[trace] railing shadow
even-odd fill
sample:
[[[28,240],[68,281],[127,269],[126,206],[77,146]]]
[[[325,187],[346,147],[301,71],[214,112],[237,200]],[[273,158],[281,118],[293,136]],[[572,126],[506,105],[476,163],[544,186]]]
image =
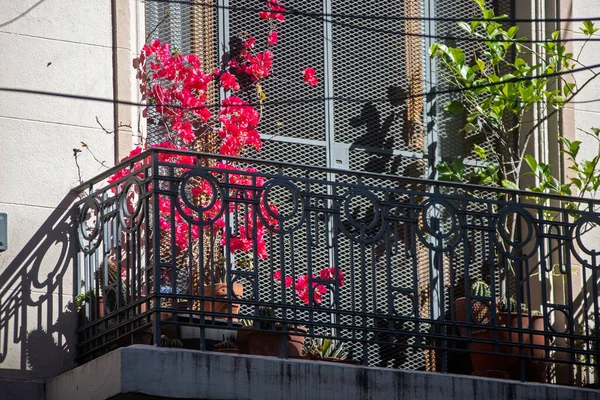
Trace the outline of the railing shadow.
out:
[[[65,295],[73,294],[73,288],[65,286],[71,279],[73,260],[76,248],[72,232],[71,205],[76,198],[76,194],[70,192],[59,204],[0,275],[0,352],[0,364],[9,363],[18,367],[0,369],[0,378],[11,379],[41,379],[54,376],[71,368],[74,364],[73,360],[75,333],[75,311],[73,301],[65,301]]]

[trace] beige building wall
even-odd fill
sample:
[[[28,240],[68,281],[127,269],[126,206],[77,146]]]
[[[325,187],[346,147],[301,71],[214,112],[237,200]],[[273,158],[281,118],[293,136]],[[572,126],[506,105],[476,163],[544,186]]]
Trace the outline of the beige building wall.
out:
[[[0,212],[8,214],[8,250],[0,253],[0,379],[44,379],[73,367],[75,332],[73,259],[77,239],[74,233],[70,208],[75,196],[69,191],[83,180],[89,179],[113,164],[115,159],[132,147],[132,129],[137,132],[136,109],[116,107],[111,103],[59,97],[0,91]],[[0,87],[96,97],[105,99],[138,100],[131,60],[138,50],[138,17],[140,1],[126,0],[59,0],[0,0]],[[113,35],[115,23],[120,29],[120,39]],[[115,91],[115,78],[124,89]],[[74,149],[81,150],[75,162]],[[114,131],[121,124],[116,138]]]
[[[591,127],[600,128],[600,76],[588,85],[577,98],[573,105],[576,130],[576,139],[589,144],[582,146],[582,156],[587,159],[591,159],[598,154],[598,147],[582,132],[579,129],[590,131]],[[596,0],[572,0],[572,18],[596,18],[600,17],[600,2]],[[597,31],[595,38],[596,42],[588,42],[581,53],[580,61],[585,65],[589,65],[600,64],[600,31]],[[600,68],[596,68],[591,72],[581,72],[576,75],[578,83],[582,83],[592,76],[593,72],[600,73]],[[573,26],[573,37],[581,39],[585,38],[579,29],[583,24],[574,21]],[[573,50],[575,55],[579,54],[585,42],[573,42]],[[600,29],[600,22],[596,21],[595,26]]]

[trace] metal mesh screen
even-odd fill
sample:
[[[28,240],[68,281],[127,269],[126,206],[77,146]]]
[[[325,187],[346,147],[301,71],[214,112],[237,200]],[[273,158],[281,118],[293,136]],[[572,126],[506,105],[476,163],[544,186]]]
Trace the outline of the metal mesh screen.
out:
[[[420,95],[423,91],[423,67],[424,41],[420,35],[423,31],[421,22],[401,19],[405,17],[421,17],[423,8],[420,0],[397,0],[390,2],[371,2],[339,1],[333,0],[332,5],[332,41],[331,45],[334,101],[334,138],[336,143],[350,144],[349,160],[351,169],[382,173],[404,174],[406,165],[410,162],[403,157],[394,157],[383,152],[395,150],[424,153],[423,120],[423,98],[406,99],[412,95]],[[391,15],[398,18],[383,21],[377,17]],[[413,176],[422,176],[421,171],[412,170]],[[365,15],[362,19],[355,16]]]

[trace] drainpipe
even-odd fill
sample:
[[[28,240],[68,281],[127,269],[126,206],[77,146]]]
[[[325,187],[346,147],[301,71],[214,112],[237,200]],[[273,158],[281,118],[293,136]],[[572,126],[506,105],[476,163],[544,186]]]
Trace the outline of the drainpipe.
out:
[[[119,149],[120,147],[118,130],[119,124],[119,104],[117,103],[118,97],[118,65],[117,42],[117,13],[116,0],[111,0],[112,47],[112,57],[113,79],[113,124],[114,146],[114,164],[118,163],[120,159]]]

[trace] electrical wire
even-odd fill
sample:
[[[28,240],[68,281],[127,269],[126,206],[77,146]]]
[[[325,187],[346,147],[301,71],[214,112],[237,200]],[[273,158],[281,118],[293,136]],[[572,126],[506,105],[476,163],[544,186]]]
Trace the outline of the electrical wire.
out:
[[[350,14],[332,13],[318,13],[301,11],[293,9],[283,3],[285,7],[284,11],[277,13],[286,14],[299,15],[313,17],[332,17],[358,19],[389,20],[404,21],[428,21],[451,22],[471,22],[476,21],[481,22],[490,21],[490,19],[482,18],[461,18],[439,17],[416,17],[394,16],[377,16]],[[229,6],[186,0],[145,0],[146,3],[168,3],[179,4],[209,8],[255,12],[265,11],[264,8]],[[525,19],[511,18],[500,20],[498,22],[507,21],[514,23],[529,22],[569,22],[600,21],[600,17],[593,17],[591,18],[563,18]]]
[[[296,99],[273,101],[265,101],[260,104],[250,103],[246,106],[254,107],[272,105],[285,105],[318,103],[328,101],[337,101],[353,103],[377,103],[394,101],[395,102],[416,98],[458,93],[506,84],[520,82],[535,79],[543,79],[587,71],[600,67],[600,63],[585,67],[577,68],[571,70],[528,77],[523,77],[510,79],[499,82],[493,82],[485,84],[463,88],[458,88],[427,92],[390,98],[381,98],[359,99],[340,97],[323,97],[307,99]],[[140,107],[161,107],[186,110],[196,110],[204,108],[215,109],[223,106],[219,104],[206,105],[202,107],[185,107],[177,105],[167,104],[156,104],[142,103],[97,97],[44,91],[5,87],[0,87],[0,92],[10,92],[66,98],[126,105]]]

